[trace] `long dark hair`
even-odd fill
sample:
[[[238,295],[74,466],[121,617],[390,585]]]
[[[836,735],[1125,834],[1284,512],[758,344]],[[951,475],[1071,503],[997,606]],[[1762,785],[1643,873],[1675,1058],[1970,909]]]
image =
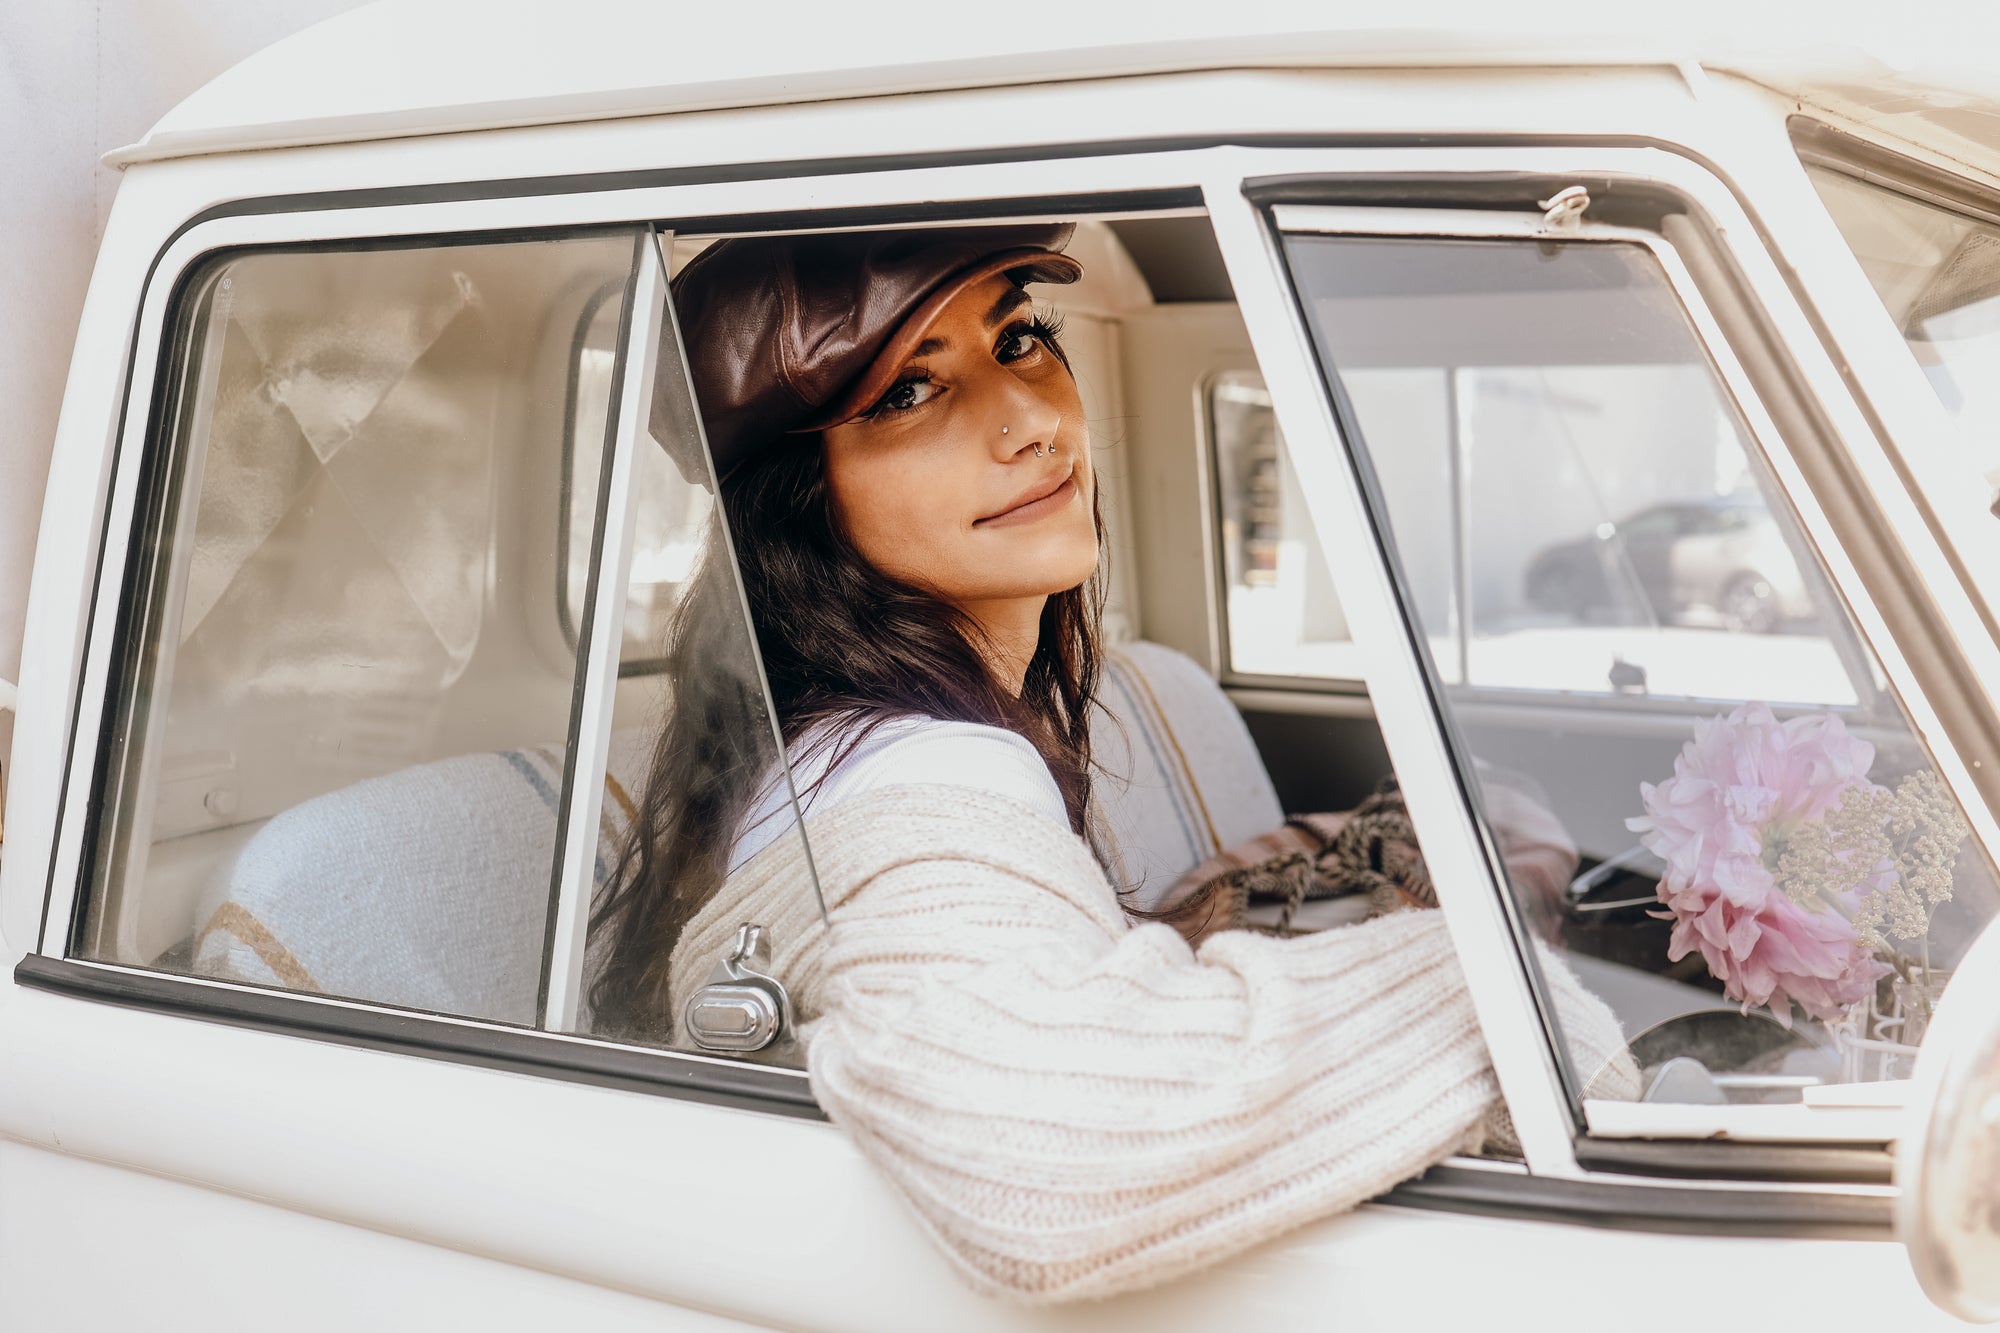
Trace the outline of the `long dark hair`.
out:
[[[738,468],[722,487],[717,523],[726,514],[766,680],[787,747],[824,725],[838,747],[823,772],[883,721],[908,715],[977,723],[1015,730],[1036,747],[1056,782],[1074,832],[1085,835],[1091,785],[1090,712],[1097,684],[1104,585],[1101,575],[1047,598],[1038,642],[1016,696],[989,667],[978,625],[926,588],[888,577],[868,563],[842,529],[831,505],[818,436],[787,436]],[[743,641],[738,593],[722,532],[712,527],[703,561],[673,619],[665,657],[673,695],[629,836],[591,919],[591,931],[610,930],[610,942],[589,989],[597,1031],[643,1040],[664,1040],[670,1032],[668,959],[688,923],[722,884],[740,822],[777,759],[753,669],[714,656]]]

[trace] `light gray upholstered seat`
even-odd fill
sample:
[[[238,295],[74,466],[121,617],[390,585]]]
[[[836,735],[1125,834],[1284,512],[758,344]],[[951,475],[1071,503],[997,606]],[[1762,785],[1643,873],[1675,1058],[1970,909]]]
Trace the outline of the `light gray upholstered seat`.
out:
[[[310,800],[271,819],[244,847],[232,869],[199,905],[193,966],[201,974],[515,1023],[535,1022],[561,764],[560,750],[546,747],[460,756],[373,778]],[[1240,715],[1197,663],[1161,645],[1135,642],[1107,655],[1092,743],[1101,768],[1096,797],[1116,881],[1146,908],[1180,876],[1219,850],[1276,827],[1282,817],[1275,794]],[[613,864],[643,779],[648,747],[642,734],[615,735],[600,834],[595,882],[600,888]]]
[[[244,847],[231,870],[198,907],[193,969],[207,975],[514,1023],[536,1022],[542,949],[548,916],[556,811],[562,780],[562,751],[556,746],[459,756],[371,778],[302,803],[272,818]],[[647,756],[642,733],[614,734],[594,876],[601,887],[613,865]]]
[[[1102,770],[1095,789],[1102,825],[1109,837],[1114,881],[1131,892],[1130,904],[1150,910],[1181,876],[1218,852],[1276,828],[1284,818],[1276,793],[1242,718],[1214,680],[1195,661],[1163,645],[1137,641],[1107,654],[1092,733],[1094,757]]]

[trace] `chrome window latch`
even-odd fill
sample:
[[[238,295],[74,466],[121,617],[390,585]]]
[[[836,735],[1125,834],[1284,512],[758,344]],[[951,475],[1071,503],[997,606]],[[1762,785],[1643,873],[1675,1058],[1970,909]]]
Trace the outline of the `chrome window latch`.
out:
[[[1587,188],[1581,185],[1572,185],[1555,193],[1548,199],[1536,201],[1536,206],[1544,210],[1542,222],[1537,230],[1543,235],[1575,235],[1580,229],[1583,215],[1592,202]]]
[[[740,926],[729,954],[718,963],[707,983],[692,996],[683,1015],[684,1029],[694,1044],[705,1050],[741,1053],[761,1051],[792,1032],[792,1012],[785,986],[770,974],[771,960],[764,927],[746,922]]]

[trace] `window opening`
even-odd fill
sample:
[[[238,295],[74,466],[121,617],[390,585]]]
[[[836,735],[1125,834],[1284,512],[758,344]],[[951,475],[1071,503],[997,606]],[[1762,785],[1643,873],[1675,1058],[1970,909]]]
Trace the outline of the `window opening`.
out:
[[[171,349],[180,389],[162,438],[162,473],[135,546],[135,611],[116,681],[103,799],[76,951],[84,958],[513,1023],[533,1023],[576,679],[575,663],[532,652],[528,583],[542,585],[552,556],[520,518],[545,495],[561,447],[566,366],[539,355],[541,327],[584,292],[613,288],[610,319],[620,319],[641,233],[624,231],[520,242],[335,246],[238,252],[213,260],[184,286]],[[610,420],[609,385],[590,383],[579,394],[599,422]]]
[[[1648,1101],[1812,1104],[1836,1083],[1903,1078],[1954,963],[2000,905],[1992,873],[1770,477],[1658,259],[1639,242],[1385,237],[1292,232],[1283,249],[1359,463],[1474,802],[1500,853],[1517,920],[1611,1006],[1644,1073]],[[1551,868],[1509,852],[1529,844],[1575,850]],[[1594,1053],[1565,1050],[1573,1091]]]
[[[1105,724],[1096,757],[1110,765],[1139,765],[1130,782],[1108,781],[1101,788],[1125,880],[1136,892],[1161,894],[1210,856],[1278,826],[1283,816],[1249,734],[1211,677],[1191,660],[1151,643],[1122,646],[1107,665],[1101,690],[1109,705],[1127,709],[1129,727]],[[1100,255],[1078,287],[1036,292],[1036,305],[1056,308],[1065,318],[1064,345],[1091,418],[1100,479],[1116,476],[1121,457],[1109,451],[1140,430],[1118,413],[1118,319],[1144,318],[1148,305],[1129,306],[1129,271],[1093,246],[1116,247],[1116,234],[1102,224],[1084,223],[1071,249]],[[741,893],[694,904],[669,966],[672,1030],[634,1035],[618,1015],[581,1014],[576,1029],[693,1049],[681,1018],[688,992],[724,961],[745,925],[762,926],[777,973],[785,973],[788,949],[821,908],[808,883],[796,882],[782,894],[749,893],[762,907],[748,915],[719,912],[718,906],[743,900]],[[621,685],[613,738],[657,736],[662,725],[672,726],[679,705],[756,687],[754,647],[747,635],[713,645],[718,667],[692,696],[674,681],[672,637],[654,644],[647,656],[669,667],[660,678],[630,678]],[[698,439],[693,422],[669,429],[657,417],[652,425],[663,454],[678,465],[673,481],[708,497],[706,461],[685,458],[683,440]],[[586,989],[605,977],[617,925],[601,913],[592,930],[585,967]],[[712,587],[706,562],[679,588],[664,623],[670,637],[681,613]],[[1177,414],[1198,398],[1211,363],[1177,373],[1171,392],[1162,394]],[[732,532],[720,507],[714,507],[704,541],[703,562],[730,542],[756,541],[758,534]],[[752,809],[750,823],[783,824],[791,815],[789,793],[774,786]],[[639,803],[651,755],[634,750],[617,776],[630,800]],[[776,756],[750,744],[747,731],[741,740],[741,768],[764,772]],[[1225,742],[1227,763],[1181,772],[1190,745],[1206,760]],[[758,1061],[797,1063],[797,1048],[757,1053]],[[691,257],[700,241],[676,236],[673,251],[677,261]],[[1182,472],[1191,498],[1199,474]],[[1314,778],[1325,768],[1323,753],[1311,765]],[[1178,519],[1205,517],[1196,505]],[[1174,423],[1185,433],[1195,424],[1182,417]],[[810,766],[798,781],[809,782],[819,769]],[[731,855],[732,871],[748,859]],[[1090,273],[1107,286],[1091,289]],[[1172,465],[1188,468],[1186,453]],[[754,851],[762,839],[743,840]],[[670,855],[670,838],[658,850]]]

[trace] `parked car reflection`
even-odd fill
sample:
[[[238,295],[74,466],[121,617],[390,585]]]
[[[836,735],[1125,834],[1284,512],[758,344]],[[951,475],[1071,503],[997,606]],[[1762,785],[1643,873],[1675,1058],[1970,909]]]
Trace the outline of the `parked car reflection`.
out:
[[[1530,560],[1523,585],[1528,601],[1541,610],[1569,615],[1579,621],[1703,625],[1760,633],[1772,632],[1813,618],[1812,604],[1798,567],[1764,502],[1756,495],[1734,494],[1670,502],[1645,508],[1616,523],[1606,522],[1586,536],[1543,548]]]

